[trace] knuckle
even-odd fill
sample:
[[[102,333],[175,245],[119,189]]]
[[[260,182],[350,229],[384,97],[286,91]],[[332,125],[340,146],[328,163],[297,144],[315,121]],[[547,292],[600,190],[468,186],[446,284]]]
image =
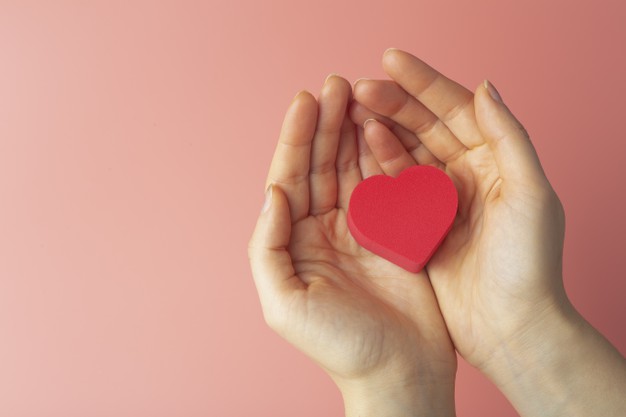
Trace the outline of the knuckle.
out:
[[[335,169],[335,161],[324,161],[324,162],[317,164],[311,166],[309,174],[312,175],[324,175],[330,173],[332,173]]]
[[[349,160],[347,161],[343,161],[339,162],[339,160],[336,165],[336,169],[338,173],[343,173],[348,172],[355,169],[358,169],[358,162],[355,160]]]

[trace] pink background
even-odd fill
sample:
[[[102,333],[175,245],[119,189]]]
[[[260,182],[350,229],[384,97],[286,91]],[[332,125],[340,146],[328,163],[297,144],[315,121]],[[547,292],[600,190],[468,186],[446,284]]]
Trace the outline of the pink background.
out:
[[[286,106],[300,88],[317,93],[327,73],[337,72],[351,79],[383,76],[379,57],[388,46],[407,49],[472,89],[485,78],[491,79],[532,135],[548,174],[567,209],[565,280],[569,294],[580,311],[624,353],[626,349],[624,281],[626,146],[624,127],[626,12],[622,1],[517,1],[309,1],[168,2],[112,1],[3,1],[0,9],[0,416],[340,416],[343,410],[339,392],[321,370],[265,326],[247,262],[246,243],[262,204],[264,179]],[[457,406],[459,416],[516,415],[509,404],[482,376],[461,361],[458,377]]]

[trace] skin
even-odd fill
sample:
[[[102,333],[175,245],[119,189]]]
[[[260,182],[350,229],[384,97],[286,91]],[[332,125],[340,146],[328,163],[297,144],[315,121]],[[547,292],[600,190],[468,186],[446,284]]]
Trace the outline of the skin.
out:
[[[462,356],[494,381],[523,416],[574,415],[626,415],[626,364],[619,352],[578,314],[567,298],[562,281],[562,260],[565,220],[562,205],[544,173],[527,132],[508,109],[493,86],[485,82],[472,93],[408,53],[393,49],[384,54],[383,67],[393,81],[360,80],[355,86],[351,116],[356,123],[365,123],[364,136],[372,156],[385,174],[395,176],[410,165],[425,164],[440,167],[452,178],[459,194],[459,212],[452,230],[426,268],[455,347]]]
[[[347,416],[383,416],[454,415],[455,350],[496,384],[522,416],[626,415],[626,362],[620,353],[576,312],[563,291],[562,258],[565,221],[562,205],[545,175],[527,133],[488,82],[471,92],[410,54],[392,48],[383,55],[383,67],[392,81],[360,80],[354,85],[353,102],[349,83],[336,75],[327,79],[318,100],[305,91],[298,94],[288,109],[266,184],[271,187],[249,244],[250,262],[266,320],[271,327],[323,367],[335,381],[343,394]],[[373,174],[395,175],[414,164],[433,165],[448,173],[459,193],[459,211],[451,232],[425,269],[418,274],[409,273],[359,247],[347,231],[346,214],[350,193],[359,181]]]
[[[564,231],[564,212],[560,202],[544,174],[535,151],[522,126],[515,120],[502,103],[496,103],[482,84],[475,94],[445,77],[418,59],[404,52],[393,50],[384,55],[383,66],[394,81],[362,80],[355,85],[354,95],[357,102],[372,112],[369,116],[382,115],[412,133],[414,144],[401,143],[389,128],[374,120],[366,124],[365,137],[373,155],[385,174],[395,176],[404,169],[417,163],[438,166],[451,177],[459,193],[459,211],[453,227],[443,244],[426,267],[455,345],[464,358],[480,369],[491,357],[494,348],[534,324],[528,320],[541,320],[543,312],[567,307],[561,272]],[[353,116],[368,115],[362,110],[353,110]]]
[[[267,180],[270,186],[265,206],[249,244],[250,262],[266,320],[269,326],[323,367],[337,384],[343,395],[347,416],[454,416],[454,381],[456,369],[456,355],[438,306],[433,289],[425,273],[412,274],[359,247],[348,231],[346,218],[349,195],[364,176],[363,166],[373,162],[360,159],[358,148],[358,130],[347,114],[351,97],[351,85],[343,78],[331,75],[324,84],[318,101],[306,91],[296,95],[287,112]]]

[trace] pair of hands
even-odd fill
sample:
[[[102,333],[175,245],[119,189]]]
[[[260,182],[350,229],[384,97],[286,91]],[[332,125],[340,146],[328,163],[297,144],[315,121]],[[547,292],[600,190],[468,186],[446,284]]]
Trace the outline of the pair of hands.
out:
[[[266,201],[249,245],[249,258],[267,324],[324,368],[337,384],[344,397],[347,415],[419,415],[428,411],[437,415],[454,415],[455,351],[501,386],[510,384],[514,370],[502,371],[515,355],[538,345],[547,317],[569,317],[573,310],[564,292],[561,271],[565,213],[546,177],[526,132],[487,81],[471,92],[408,53],[391,48],[383,55],[383,66],[391,81],[360,79],[354,86],[336,74],[327,77],[317,101],[309,92],[299,92],[287,111],[267,180]],[[360,247],[349,233],[346,218],[350,193],[361,180],[376,173],[397,176],[403,169],[416,164],[438,166],[452,178],[459,195],[459,212],[449,235],[423,271],[414,275]]]

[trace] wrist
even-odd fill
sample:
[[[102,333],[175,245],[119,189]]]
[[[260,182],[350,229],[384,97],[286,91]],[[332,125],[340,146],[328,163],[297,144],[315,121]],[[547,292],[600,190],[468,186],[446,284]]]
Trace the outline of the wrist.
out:
[[[624,409],[623,392],[626,387],[626,364],[623,358],[604,337],[600,334],[566,301],[549,309],[523,331],[514,337],[502,342],[494,352],[491,358],[481,369],[503,393],[522,416],[576,416],[597,415],[610,416],[623,415]]]
[[[496,342],[487,359],[475,366],[499,386],[507,384],[512,380],[517,379],[527,371],[541,364],[549,363],[553,360],[563,343],[570,343],[577,338],[578,330],[584,321],[568,301],[560,303],[554,303],[539,312],[535,312],[535,317],[531,320],[527,320],[524,326],[516,326],[518,329],[515,334],[506,336]]]
[[[538,318],[516,334],[500,342],[494,349],[488,361],[482,364],[479,368],[505,395],[515,405],[515,398],[530,395],[532,390],[545,389],[546,376],[553,376],[554,370],[563,371],[558,367],[563,355],[560,351],[566,346],[572,346],[577,340],[582,318],[576,314],[574,310],[566,307],[556,305],[541,313]]]
[[[350,381],[338,384],[344,401],[345,413],[346,417],[451,417],[455,416],[454,391],[454,374],[450,377],[423,379],[419,381],[405,380]]]

